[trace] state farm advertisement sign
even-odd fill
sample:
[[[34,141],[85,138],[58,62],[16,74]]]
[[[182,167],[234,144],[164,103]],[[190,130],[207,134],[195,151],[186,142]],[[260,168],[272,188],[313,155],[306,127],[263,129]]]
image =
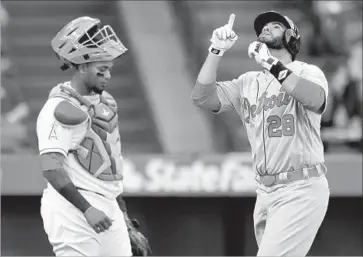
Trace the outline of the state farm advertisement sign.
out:
[[[183,195],[188,194],[202,196],[219,195],[219,196],[235,194],[254,194],[256,187],[256,183],[252,169],[251,157],[244,155],[235,155],[225,156],[217,155],[215,156],[201,156],[196,158],[179,156],[174,158],[165,156],[136,157],[132,159],[126,159],[124,165],[124,189],[125,193],[135,194],[140,193],[148,193],[162,195],[166,195],[170,194],[175,195]]]
[[[242,197],[255,195],[256,183],[252,168],[251,157],[250,153],[231,153],[233,154],[208,155],[204,156],[196,155],[137,155],[126,158],[124,162],[124,194],[128,196],[162,196],[205,197],[242,196]],[[1,161],[2,177],[2,195],[40,195],[45,185],[37,156],[21,156],[3,155]],[[362,196],[362,156],[358,154],[334,154],[326,156],[327,174],[332,196]]]

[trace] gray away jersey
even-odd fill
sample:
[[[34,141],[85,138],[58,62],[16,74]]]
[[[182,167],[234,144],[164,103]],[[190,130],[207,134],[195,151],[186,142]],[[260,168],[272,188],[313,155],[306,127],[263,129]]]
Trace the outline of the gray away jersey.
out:
[[[217,114],[234,108],[237,111],[246,129],[249,142],[251,146],[254,170],[261,175],[267,174],[271,175],[312,166],[316,164],[324,162],[324,153],[323,146],[320,135],[320,130],[321,114],[317,114],[307,109],[284,91],[280,83],[268,72],[254,72],[246,72],[236,79],[229,81],[217,82],[217,88],[218,96],[221,102],[221,108]],[[324,74],[317,66],[298,61],[295,61],[285,65],[296,74],[320,85],[325,91],[325,107],[328,95],[328,83]]]

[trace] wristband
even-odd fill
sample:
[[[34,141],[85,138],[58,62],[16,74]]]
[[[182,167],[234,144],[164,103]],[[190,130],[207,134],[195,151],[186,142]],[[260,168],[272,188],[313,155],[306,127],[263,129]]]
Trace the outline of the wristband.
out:
[[[214,45],[211,45],[208,50],[209,50],[209,52],[217,56],[223,56],[223,55],[225,51],[220,49],[218,49],[214,47],[212,46]]]
[[[273,64],[270,70],[270,73],[282,84],[287,77],[293,72],[285,66],[279,61],[275,64]]]
[[[86,214],[89,210],[93,208],[93,206],[90,206],[85,212],[84,210],[84,214]]]

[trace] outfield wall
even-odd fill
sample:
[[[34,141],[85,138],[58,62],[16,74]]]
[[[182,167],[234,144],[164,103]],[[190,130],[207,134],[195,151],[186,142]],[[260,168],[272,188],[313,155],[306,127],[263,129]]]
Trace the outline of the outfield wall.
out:
[[[125,194],[130,214],[140,220],[143,232],[148,236],[155,255],[171,256],[206,255],[255,255],[257,248],[254,237],[252,215],[255,198],[255,184],[252,172],[249,154],[230,154],[228,155],[202,156],[191,155],[169,156],[133,156],[126,159],[125,178]],[[2,156],[2,235],[1,239],[2,255],[12,256],[37,255],[51,255],[52,253],[43,230],[39,212],[40,194],[44,184],[36,157],[32,156]],[[332,193],[328,213],[309,255],[362,256],[362,161],[360,155],[328,155],[326,159],[329,172],[328,176]]]

